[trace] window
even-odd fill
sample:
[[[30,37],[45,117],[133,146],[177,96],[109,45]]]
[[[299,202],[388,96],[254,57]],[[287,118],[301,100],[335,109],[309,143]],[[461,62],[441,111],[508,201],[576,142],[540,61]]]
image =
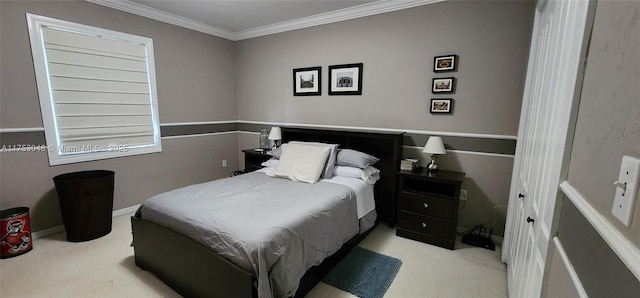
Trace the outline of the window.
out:
[[[157,104],[152,39],[73,23],[27,13],[29,32],[50,164],[54,165],[157,152],[161,152],[161,146]]]

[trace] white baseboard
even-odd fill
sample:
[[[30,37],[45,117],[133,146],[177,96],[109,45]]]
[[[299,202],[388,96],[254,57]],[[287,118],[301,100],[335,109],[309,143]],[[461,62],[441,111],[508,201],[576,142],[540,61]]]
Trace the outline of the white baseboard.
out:
[[[135,214],[135,213],[140,206],[140,204],[139,204],[125,208],[113,211],[113,218],[126,215],[131,215]]]
[[[55,227],[35,232],[32,233],[32,239],[38,239],[42,238],[59,233],[66,231],[63,225],[60,225]]]
[[[64,225],[60,225],[55,227],[35,232],[32,233],[32,239],[38,239],[42,238],[59,233],[64,232],[65,230]],[[112,216],[114,218],[116,217],[135,214],[136,210],[139,208],[140,204],[113,211]]]

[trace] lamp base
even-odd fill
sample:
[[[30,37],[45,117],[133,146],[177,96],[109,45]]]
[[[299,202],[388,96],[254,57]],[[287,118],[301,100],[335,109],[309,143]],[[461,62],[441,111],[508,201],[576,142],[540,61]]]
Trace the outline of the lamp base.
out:
[[[271,142],[270,150],[276,149],[280,147],[281,145],[281,141],[279,140],[270,140]]]
[[[432,155],[431,158],[431,160],[427,167],[427,171],[438,171],[439,169],[439,167],[436,162],[436,155]]]

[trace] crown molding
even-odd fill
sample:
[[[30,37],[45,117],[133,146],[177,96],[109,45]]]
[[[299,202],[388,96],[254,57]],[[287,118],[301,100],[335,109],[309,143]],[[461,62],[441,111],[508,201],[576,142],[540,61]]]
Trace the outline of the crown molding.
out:
[[[274,24],[237,32],[235,34],[236,40],[240,40],[269,35],[289,31],[305,28],[342,21],[400,10],[430,4],[446,1],[444,0],[382,0],[375,2],[329,12],[289,21]]]
[[[209,25],[203,23],[126,0],[85,0],[92,3],[127,12],[141,16],[219,37],[234,41],[242,40],[310,27],[342,21],[378,14],[446,1],[447,0],[383,0],[361,5],[293,20],[236,32],[233,32]]]
[[[235,35],[233,32],[212,26],[190,19],[163,11],[126,0],[85,0],[87,1],[96,4],[130,13],[151,19],[189,29],[211,35],[231,40],[235,40]]]

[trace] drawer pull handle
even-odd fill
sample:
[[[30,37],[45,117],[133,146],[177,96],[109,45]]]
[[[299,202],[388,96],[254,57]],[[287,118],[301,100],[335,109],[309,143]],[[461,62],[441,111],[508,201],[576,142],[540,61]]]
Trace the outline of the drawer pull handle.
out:
[[[424,208],[428,208],[429,206],[429,204],[428,203],[424,203]]]
[[[423,222],[422,224],[421,224],[423,228],[426,228],[427,226],[427,224]]]

